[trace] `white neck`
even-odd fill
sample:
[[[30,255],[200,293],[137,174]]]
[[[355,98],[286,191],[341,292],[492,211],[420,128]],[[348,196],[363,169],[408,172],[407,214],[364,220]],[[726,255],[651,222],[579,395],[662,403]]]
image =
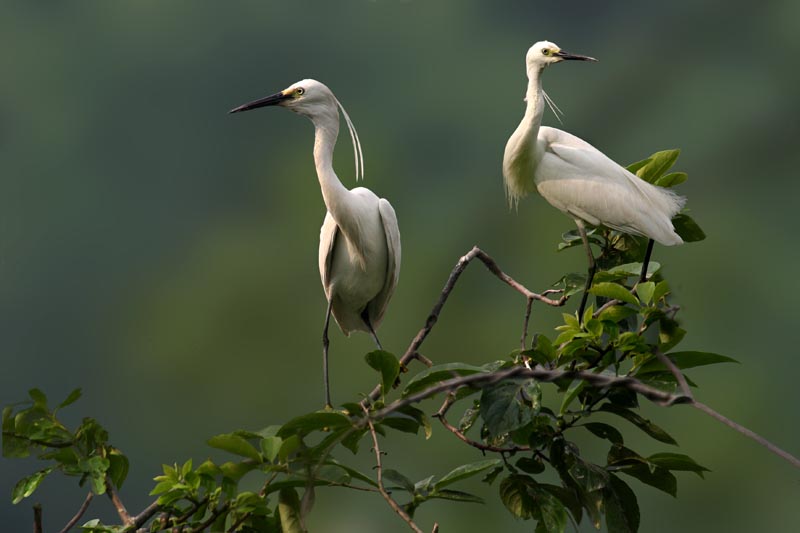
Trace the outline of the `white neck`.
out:
[[[348,197],[350,192],[340,181],[334,171],[332,161],[334,149],[338,135],[339,127],[338,112],[335,116],[329,115],[323,115],[311,118],[315,128],[315,140],[313,152],[316,169],[324,202],[328,210],[339,223],[343,215],[342,208]]]
[[[544,111],[544,103],[541,79],[542,69],[533,68],[528,71],[528,76],[529,80],[526,95],[526,111],[520,126],[525,126],[527,135],[533,141],[536,137],[540,127]]]

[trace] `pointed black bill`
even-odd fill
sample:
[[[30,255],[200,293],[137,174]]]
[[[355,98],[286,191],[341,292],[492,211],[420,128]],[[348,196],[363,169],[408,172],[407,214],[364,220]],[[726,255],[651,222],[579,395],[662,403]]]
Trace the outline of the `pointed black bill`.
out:
[[[234,113],[246,111],[262,107],[276,105],[291,97],[281,92],[269,96],[244,104],[229,111],[229,113]]]
[[[594,58],[588,56],[573,54],[563,51],[559,51],[554,54],[555,56],[560,58],[563,60],[571,60],[590,61],[597,62],[598,60]]]

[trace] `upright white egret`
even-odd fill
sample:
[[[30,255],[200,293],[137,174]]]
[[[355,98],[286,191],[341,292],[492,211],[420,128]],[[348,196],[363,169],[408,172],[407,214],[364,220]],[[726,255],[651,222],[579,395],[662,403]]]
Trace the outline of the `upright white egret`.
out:
[[[551,42],[541,41],[533,45],[527,52],[526,59],[528,82],[526,97],[526,112],[521,122],[506,144],[503,163],[503,175],[509,203],[514,205],[535,188],[549,203],[574,219],[586,250],[589,262],[589,272],[579,312],[582,316],[596,268],[584,224],[603,225],[624,232],[650,238],[642,270],[642,280],[645,275],[653,240],[668,246],[682,244],[682,239],[674,230],[671,219],[683,206],[685,199],[664,188],[652,185],[631,173],[585,141],[559,129],[540,126],[547,96],[542,89],[541,74],[547,66],[566,60],[597,61],[592,57],[567,53]]]
[[[359,187],[349,190],[340,182],[333,169],[332,162],[334,148],[339,130],[339,109],[343,114],[350,133],[355,155],[356,179],[363,178],[363,157],[357,133],[346,111],[327,86],[313,79],[304,79],[280,92],[235,108],[230,113],[240,112],[267,106],[277,105],[309,118],[315,126],[315,140],[313,154],[318,178],[327,212],[320,233],[319,268],[327,304],[322,340],[323,346],[323,372],[326,406],[331,406],[328,373],[328,330],[331,313],[345,336],[356,330],[369,332],[380,350],[381,346],[375,331],[379,326],[398,281],[401,258],[400,234],[395,212],[388,200],[380,198],[367,188]]]

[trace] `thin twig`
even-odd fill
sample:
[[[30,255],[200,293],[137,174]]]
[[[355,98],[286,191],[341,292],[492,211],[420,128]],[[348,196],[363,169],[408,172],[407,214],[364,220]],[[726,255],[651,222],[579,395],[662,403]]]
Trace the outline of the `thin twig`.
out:
[[[383,483],[382,472],[382,461],[381,457],[382,453],[379,447],[376,431],[368,410],[366,406],[361,406],[366,416],[366,422],[370,431],[377,464],[376,469],[378,489],[383,497],[389,505],[409,526],[416,533],[423,533],[421,529],[415,524],[413,520],[399,505],[386,490]]]
[[[68,533],[70,529],[76,525],[88,508],[94,496],[93,492],[89,491],[83,503],[77,512],[63,528],[60,533]]]
[[[690,405],[703,412],[735,430],[745,436],[755,441],[766,448],[770,451],[788,462],[797,468],[800,468],[800,459],[780,448],[751,430],[729,419],[711,408],[705,404],[694,400]]]
[[[660,349],[656,348],[655,353],[660,362],[668,368],[677,381],[684,395],[690,398],[694,398],[692,392],[682,372],[669,357],[664,354]]]
[[[503,272],[492,258],[475,245],[468,253],[460,258],[451,272],[445,284],[424,325],[414,338],[400,360],[401,367],[405,366],[414,358],[422,344],[438,320],[440,312],[459,278],[471,261],[476,258],[480,260],[492,274],[521,294],[528,300],[536,300],[551,306],[558,307],[563,306],[569,299],[563,295],[555,300],[547,297],[543,294],[533,292]],[[380,385],[377,385],[361,405],[365,405],[378,399],[381,393]],[[554,290],[548,290],[544,294],[552,294]]]
[[[35,533],[43,533],[43,527],[42,508],[41,504],[37,503],[33,505],[34,518],[33,531]]]
[[[484,444],[469,438],[461,431],[450,423],[446,418],[446,414],[452,404],[452,395],[449,395],[439,410],[432,416],[439,419],[440,423],[460,440],[465,443],[484,452],[507,453],[513,453],[532,450],[527,446],[500,447]]]
[[[112,502],[118,514],[124,525],[128,526],[133,524],[133,519],[122,502],[113,484],[107,476],[105,482],[107,496]]]
[[[533,299],[527,298],[526,308],[523,325],[523,329],[520,341],[520,346],[521,350],[526,350],[526,341],[528,333],[529,321],[531,314],[532,309]]]

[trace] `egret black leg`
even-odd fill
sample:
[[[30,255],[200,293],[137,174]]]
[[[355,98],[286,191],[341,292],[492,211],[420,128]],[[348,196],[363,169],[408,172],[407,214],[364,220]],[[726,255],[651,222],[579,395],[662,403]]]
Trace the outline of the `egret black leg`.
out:
[[[371,335],[376,345],[379,350],[383,350],[382,346],[371,324],[368,313],[368,309],[366,307],[361,314],[361,316]]]
[[[588,239],[583,221],[576,219],[575,221],[580,235],[582,239],[588,258],[589,266],[587,279],[585,287],[578,312],[578,319],[582,322],[584,312],[593,280],[596,270],[596,264]]]
[[[323,353],[323,375],[325,395],[325,405],[328,409],[332,407],[330,396],[329,378],[328,371],[328,348],[329,346],[328,331],[332,308],[332,301],[329,301],[327,308],[326,315],[322,337]]]
[[[640,277],[639,282],[642,283],[646,281],[648,268],[652,252],[654,245],[654,240],[650,238],[648,244],[644,258]]]

